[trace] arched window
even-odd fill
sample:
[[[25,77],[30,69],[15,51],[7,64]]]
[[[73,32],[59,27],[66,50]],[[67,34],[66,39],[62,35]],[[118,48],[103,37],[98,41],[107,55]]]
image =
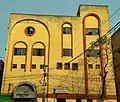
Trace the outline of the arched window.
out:
[[[24,71],[26,71],[26,67],[27,55],[27,44],[24,42],[20,41],[16,43],[15,43],[13,47],[13,54],[12,59],[11,72],[13,68],[14,69],[19,68],[24,69]]]
[[[68,56],[72,57],[70,56],[74,55],[72,53],[73,43],[72,30],[72,25],[69,23],[64,23],[62,26],[62,43],[61,41],[62,45],[61,43],[62,47],[62,57],[65,56],[67,57]]]
[[[32,49],[32,56],[45,56],[45,49],[44,45],[40,43],[36,43],[36,45],[35,43]]]
[[[71,24],[67,23],[65,23],[64,25],[63,23],[62,30],[63,32],[61,33],[66,34],[72,34],[72,28]]]
[[[16,43],[14,47],[14,56],[25,56],[26,54],[27,49],[25,44],[20,42],[18,43]]]
[[[37,42],[33,44],[32,49],[32,55],[31,59],[32,57],[31,62],[32,62],[31,65],[31,69],[43,69],[45,64],[45,45],[41,42]],[[30,69],[30,71],[31,71],[31,70]]]
[[[86,29],[86,35],[94,35],[92,36],[96,35],[99,35],[98,20],[96,17],[92,16],[88,16],[85,21]]]

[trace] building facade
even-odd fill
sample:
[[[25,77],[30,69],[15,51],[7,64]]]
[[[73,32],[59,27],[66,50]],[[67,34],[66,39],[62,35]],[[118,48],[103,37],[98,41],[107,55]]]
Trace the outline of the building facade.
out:
[[[112,38],[112,46],[113,52],[112,50],[113,54],[113,63],[115,75],[116,89],[117,94],[117,98],[118,102],[120,102],[120,90],[119,85],[120,87],[120,81],[119,77],[120,73],[119,69],[120,67],[120,57],[119,59],[120,55],[120,47],[119,43],[120,37],[119,39],[120,33],[120,28],[118,29],[117,30],[114,34],[113,34],[111,38]]]
[[[46,15],[24,14],[12,13],[10,17],[10,21],[8,33],[8,38],[6,52],[5,67],[3,80],[2,91],[3,94],[12,94],[12,99],[16,102],[39,102],[43,101],[52,102],[52,101],[57,102],[96,102],[101,99],[100,96],[102,95],[103,89],[102,85],[103,81],[101,77],[104,73],[104,68],[106,60],[103,56],[104,52],[103,46],[96,47],[91,51],[88,49],[91,45],[91,41],[95,41],[104,35],[110,29],[109,25],[108,16],[108,7],[101,5],[81,5],[78,9],[77,16],[68,16]],[[109,101],[116,102],[116,92],[115,88],[114,75],[113,71],[109,71],[106,77],[106,81],[104,89],[104,98],[105,102]],[[108,64],[105,69],[108,71],[114,68]],[[112,57],[111,53],[108,55]],[[104,24],[107,20],[108,22]],[[113,60],[111,58],[110,62]]]
[[[4,61],[2,60],[0,60],[0,93],[1,91],[2,81],[4,68]]]

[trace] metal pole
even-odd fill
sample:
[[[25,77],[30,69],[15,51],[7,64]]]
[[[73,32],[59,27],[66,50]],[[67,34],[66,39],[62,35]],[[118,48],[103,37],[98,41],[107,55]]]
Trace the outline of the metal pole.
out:
[[[55,102],[56,94],[56,89],[54,87],[53,91],[54,97],[54,102]]]
[[[45,88],[43,88],[42,93],[42,102],[45,102],[46,97]]]
[[[49,67],[46,65],[44,65],[43,73],[44,79],[43,80],[43,84],[42,97],[42,102],[46,102],[46,78],[47,74],[46,71],[46,67]]]

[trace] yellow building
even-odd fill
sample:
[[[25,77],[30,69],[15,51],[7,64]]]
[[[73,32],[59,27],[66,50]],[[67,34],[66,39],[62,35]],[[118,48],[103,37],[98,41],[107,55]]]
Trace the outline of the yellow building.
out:
[[[12,13],[10,17],[10,21],[8,33],[8,39],[7,43],[5,64],[2,89],[2,94],[12,94],[12,99],[16,102],[39,102],[43,101],[52,102],[96,102],[99,100],[102,93],[102,80],[100,75],[103,73],[104,62],[107,60],[103,57],[104,53],[102,46],[97,47],[92,51],[86,50],[91,46],[90,41],[95,41],[99,38],[103,36],[110,28],[109,26],[109,22],[105,23],[108,19],[108,7],[101,5],[80,5],[77,12],[77,16],[64,16],[48,15],[26,14]],[[106,77],[105,92],[104,102],[116,102],[116,93],[114,79],[114,75],[112,71],[108,71],[113,69],[112,64],[111,66],[107,65],[106,69],[108,73]]]

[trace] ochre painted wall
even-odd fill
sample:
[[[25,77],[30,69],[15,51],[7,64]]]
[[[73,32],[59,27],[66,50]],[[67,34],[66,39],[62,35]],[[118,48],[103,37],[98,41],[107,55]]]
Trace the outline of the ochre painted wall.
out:
[[[37,90],[37,94],[42,92],[43,73],[43,69],[40,69],[40,65],[41,63],[47,65],[48,65],[47,70],[49,67],[49,93],[53,93],[53,88],[60,87],[64,87],[68,89],[68,93],[72,93],[73,94],[77,93],[81,94],[85,94],[85,82],[84,61],[84,57],[83,50],[84,52],[83,33],[83,18],[87,15],[91,13],[93,13],[99,16],[100,18],[100,28],[101,36],[102,36],[110,29],[109,26],[109,22],[108,22],[103,25],[104,22],[108,20],[108,14],[107,7],[105,6],[94,6],[82,5],[79,10],[80,16],[53,16],[43,15],[21,14],[11,14],[8,35],[7,48],[6,52],[5,67],[3,81],[2,93],[8,93],[8,88],[11,87],[10,88],[9,92],[11,93],[16,85],[21,82],[26,81],[28,81],[36,85]],[[88,69],[88,86],[89,94],[94,94],[98,93],[102,89],[98,89],[98,87],[101,82],[101,78],[99,74],[100,69],[95,69],[95,67],[92,69]],[[39,46],[43,47],[44,46],[38,44],[44,43],[45,47],[45,57],[31,57],[32,52],[32,48],[33,46],[36,42],[40,42],[36,45],[34,46]],[[97,19],[93,16],[88,16],[85,23],[87,28],[98,28],[98,23]],[[27,53],[26,57],[24,56],[15,56],[13,55],[13,51],[14,45],[17,47],[27,48]],[[67,35],[67,34],[62,36],[62,25],[67,22],[72,25],[72,36],[71,34]],[[110,84],[112,88],[112,92],[111,89],[107,89],[107,95],[115,95],[115,90],[114,77],[112,72],[110,73],[109,73],[107,78],[110,77],[114,78]],[[72,48],[73,52],[73,56],[68,56],[70,57],[63,56],[62,58],[62,47],[65,48]],[[25,34],[25,30],[27,26],[31,26],[35,28],[35,34],[32,36],[28,36]],[[87,36],[86,39],[86,47],[88,48],[90,46],[89,42],[94,41],[98,38],[98,35],[95,36]],[[79,55],[80,54],[82,55],[71,62],[70,63],[70,70],[65,70],[64,67],[64,63],[66,63],[74,58]],[[57,62],[62,62],[63,66],[63,69],[61,70],[56,69],[56,66]],[[72,70],[72,63],[78,63],[78,70]],[[26,65],[26,72],[25,70],[20,68],[20,64],[21,64],[25,63]],[[31,65],[32,63],[37,65],[37,69],[31,69]],[[18,64],[18,68],[14,69],[15,68],[11,68],[12,64]],[[89,62],[90,64],[91,62],[96,60],[96,59],[92,58],[88,58]],[[99,64],[100,62],[100,58],[98,58],[96,63]],[[112,69],[112,66],[108,68],[108,69]],[[98,79],[95,79],[97,75]],[[9,87],[9,83],[11,83],[11,84]],[[24,42],[25,44],[21,43]],[[106,83],[109,84],[109,82]],[[95,76],[92,75],[94,74]],[[96,80],[91,80],[94,79]]]

